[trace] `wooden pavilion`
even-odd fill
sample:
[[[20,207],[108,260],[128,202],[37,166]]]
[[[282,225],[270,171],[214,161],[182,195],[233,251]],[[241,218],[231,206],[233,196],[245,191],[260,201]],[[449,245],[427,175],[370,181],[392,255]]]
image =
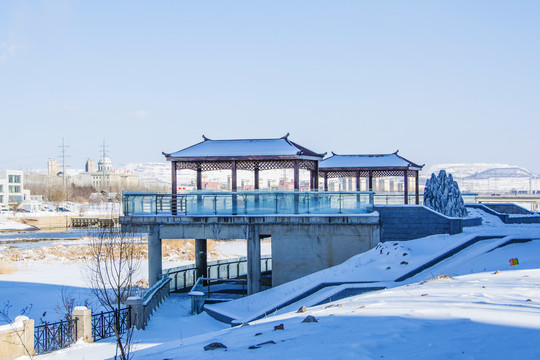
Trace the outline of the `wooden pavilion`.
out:
[[[254,189],[259,190],[259,172],[263,170],[294,169],[294,190],[300,190],[299,171],[301,169],[310,171],[310,188],[315,191],[319,186],[319,163],[327,153],[320,154],[306,148],[290,140],[288,134],[280,138],[274,139],[248,139],[226,140],[211,140],[203,135],[203,141],[191,146],[173,153],[162,153],[172,165],[172,194],[177,194],[177,170],[188,169],[196,171],[196,190],[202,190],[202,171],[231,170],[231,191],[237,191],[237,170],[243,170],[254,171]]]
[[[367,178],[368,190],[373,192],[373,178],[377,177],[398,176],[402,177],[404,181],[404,203],[408,204],[409,177],[413,177],[415,182],[415,203],[419,205],[419,172],[425,165],[418,165],[398,155],[398,151],[391,154],[346,155],[338,155],[332,152],[332,156],[322,161],[319,165],[319,175],[324,178],[324,189],[328,191],[328,178],[344,178],[351,177],[356,179],[356,190],[360,192],[360,177]]]

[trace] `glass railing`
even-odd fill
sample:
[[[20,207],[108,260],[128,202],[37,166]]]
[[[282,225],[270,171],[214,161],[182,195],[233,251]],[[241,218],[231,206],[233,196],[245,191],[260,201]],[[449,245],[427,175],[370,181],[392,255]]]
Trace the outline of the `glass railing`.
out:
[[[164,215],[169,216],[183,215],[187,216],[208,215],[277,215],[282,214],[287,215],[302,214],[354,214],[371,212],[373,203],[373,192],[301,192],[285,191],[215,192],[198,191],[178,195],[166,194],[144,193],[124,192],[123,197],[123,203],[124,215]]]

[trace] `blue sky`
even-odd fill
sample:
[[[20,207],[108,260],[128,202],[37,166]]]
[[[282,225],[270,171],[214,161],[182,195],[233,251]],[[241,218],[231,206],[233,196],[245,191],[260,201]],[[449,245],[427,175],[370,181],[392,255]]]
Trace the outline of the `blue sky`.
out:
[[[63,137],[68,147],[68,166],[81,169],[87,157],[98,159],[103,140],[116,167],[130,162],[163,161],[162,151],[172,152],[200,141],[202,133],[211,138],[251,138],[280,137],[290,131],[291,139],[317,152],[356,153],[388,153],[400,149],[400,154],[418,163],[473,162],[511,163],[540,173],[538,157],[540,126],[540,1],[205,1],[0,1],[0,120],[2,132],[0,168],[25,169],[44,168],[48,157],[58,157]]]

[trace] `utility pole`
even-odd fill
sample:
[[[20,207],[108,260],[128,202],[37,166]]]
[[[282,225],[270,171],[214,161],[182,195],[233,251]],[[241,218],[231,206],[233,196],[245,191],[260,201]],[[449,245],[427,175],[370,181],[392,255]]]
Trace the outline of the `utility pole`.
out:
[[[105,170],[106,166],[105,162],[107,145],[106,146],[105,139],[103,141],[101,153],[102,153],[102,176],[102,188],[105,189],[106,184],[106,180]]]
[[[69,155],[66,155],[66,147],[70,147],[66,145],[65,146],[64,138],[62,138],[62,145],[58,147],[60,147],[61,148],[62,166],[63,189],[66,199],[67,202],[68,200],[67,184],[66,173],[66,157],[69,157]]]

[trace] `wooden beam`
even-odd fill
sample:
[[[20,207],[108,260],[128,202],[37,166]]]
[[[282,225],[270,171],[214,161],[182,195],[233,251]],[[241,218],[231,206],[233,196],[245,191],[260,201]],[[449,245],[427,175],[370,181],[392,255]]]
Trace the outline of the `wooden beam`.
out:
[[[232,161],[231,172],[232,177],[231,178],[231,190],[233,191],[237,191],[237,165],[236,161]]]
[[[171,164],[171,192],[173,196],[172,197],[171,208],[171,212],[173,216],[177,215],[177,175],[176,162],[173,161]]]
[[[360,191],[360,173],[358,170],[356,173],[356,191]]]
[[[419,205],[419,171],[415,171],[415,201],[416,205]]]
[[[371,170],[369,171],[368,180],[369,178],[368,183],[368,189],[369,191],[373,191],[373,174]]]
[[[299,160],[295,160],[294,165],[294,189],[295,191],[299,191],[300,187],[299,176]]]
[[[314,183],[313,187],[315,191],[318,191],[319,189],[319,165],[318,160],[316,163],[315,161],[314,179],[313,178]]]
[[[408,204],[408,171],[404,171],[404,204]]]
[[[324,191],[328,191],[328,175],[325,171],[324,176]]]
[[[255,190],[259,190],[259,170],[260,170],[257,166],[254,170],[254,188]]]
[[[197,172],[196,185],[196,189],[198,190],[202,190],[202,170],[201,166],[198,166],[196,172]]]

